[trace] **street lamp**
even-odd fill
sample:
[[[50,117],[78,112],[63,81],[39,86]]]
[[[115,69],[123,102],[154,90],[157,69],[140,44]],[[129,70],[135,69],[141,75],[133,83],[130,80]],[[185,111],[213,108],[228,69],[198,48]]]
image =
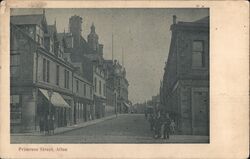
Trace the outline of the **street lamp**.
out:
[[[51,124],[52,120],[51,115],[51,100],[53,92],[54,91],[50,89],[48,90],[49,102],[49,109],[48,122],[48,132],[50,135]]]
[[[116,89],[114,90],[115,96],[115,107],[116,119],[117,117],[117,94]]]

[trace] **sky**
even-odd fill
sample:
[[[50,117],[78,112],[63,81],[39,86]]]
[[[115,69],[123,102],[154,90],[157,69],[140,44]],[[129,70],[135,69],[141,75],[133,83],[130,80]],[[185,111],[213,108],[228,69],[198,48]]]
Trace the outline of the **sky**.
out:
[[[171,34],[170,27],[173,22],[172,16],[177,15],[177,21],[194,21],[209,15],[209,9],[179,9],[161,8],[157,9],[151,8],[127,8],[113,9],[105,8],[99,9],[86,8],[82,9],[45,9],[46,19],[48,24],[53,24],[56,19],[57,29],[58,32],[68,31],[69,18],[74,15],[80,16],[83,18],[82,31],[82,36],[87,40],[87,36],[90,32],[90,27],[94,22],[99,39],[99,43],[104,44],[104,59],[112,59],[112,33],[113,35],[113,51],[114,59],[117,59],[122,65],[122,51],[123,53],[123,59],[127,74],[127,78],[129,82],[129,99],[132,103],[143,102],[151,99],[151,97],[159,93],[160,82],[163,78],[164,68],[168,55],[171,38]],[[41,14],[43,9],[12,9],[11,15],[32,14]]]

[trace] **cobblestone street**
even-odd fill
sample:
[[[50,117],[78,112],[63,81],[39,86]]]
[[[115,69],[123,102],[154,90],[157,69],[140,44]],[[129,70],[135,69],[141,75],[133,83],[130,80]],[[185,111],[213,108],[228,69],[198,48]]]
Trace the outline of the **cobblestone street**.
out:
[[[106,120],[95,124],[69,131],[59,134],[51,136],[31,135],[11,135],[11,143],[208,143],[208,137],[206,136],[177,135],[172,135],[169,140],[157,139],[153,139],[153,132],[150,131],[148,122],[142,114],[126,114],[124,115],[120,115],[116,118]]]

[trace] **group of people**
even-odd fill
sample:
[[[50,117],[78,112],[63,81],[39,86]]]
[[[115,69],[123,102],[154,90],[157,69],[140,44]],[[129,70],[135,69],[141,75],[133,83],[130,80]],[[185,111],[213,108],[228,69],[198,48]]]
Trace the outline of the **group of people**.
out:
[[[154,138],[161,138],[161,137],[165,139],[169,139],[170,135],[175,133],[175,121],[170,118],[168,113],[162,113],[159,111],[156,113],[150,113],[149,116],[149,118],[147,114],[145,114],[146,119],[150,122],[150,127],[151,131],[154,131]]]
[[[50,118],[49,114],[46,119],[46,117],[41,117],[40,120],[39,125],[40,129],[40,133],[44,133],[45,135],[49,135],[54,134],[54,116],[53,116]]]

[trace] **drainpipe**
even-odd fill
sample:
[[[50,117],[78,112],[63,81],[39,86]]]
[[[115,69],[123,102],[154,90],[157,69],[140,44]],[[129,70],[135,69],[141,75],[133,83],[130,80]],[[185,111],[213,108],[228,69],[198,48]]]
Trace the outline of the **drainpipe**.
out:
[[[73,89],[74,84],[73,86],[74,78],[74,68],[72,71],[72,89],[70,90],[72,90],[73,104],[73,109],[71,109],[71,115],[70,113],[71,117],[71,121],[70,122],[74,124],[75,124],[75,116],[74,118],[75,110],[75,99]],[[73,114],[73,123],[72,120],[72,112]]]
[[[36,96],[35,105],[35,130],[37,130],[36,126],[37,127],[36,125],[37,119],[37,114],[38,100],[38,89],[35,85],[36,90],[35,88],[36,92]],[[35,69],[36,73],[35,80],[35,84],[37,84],[38,80],[38,54],[36,45],[35,44],[35,49],[34,49],[36,52],[36,62],[35,60],[36,64],[36,68]]]

